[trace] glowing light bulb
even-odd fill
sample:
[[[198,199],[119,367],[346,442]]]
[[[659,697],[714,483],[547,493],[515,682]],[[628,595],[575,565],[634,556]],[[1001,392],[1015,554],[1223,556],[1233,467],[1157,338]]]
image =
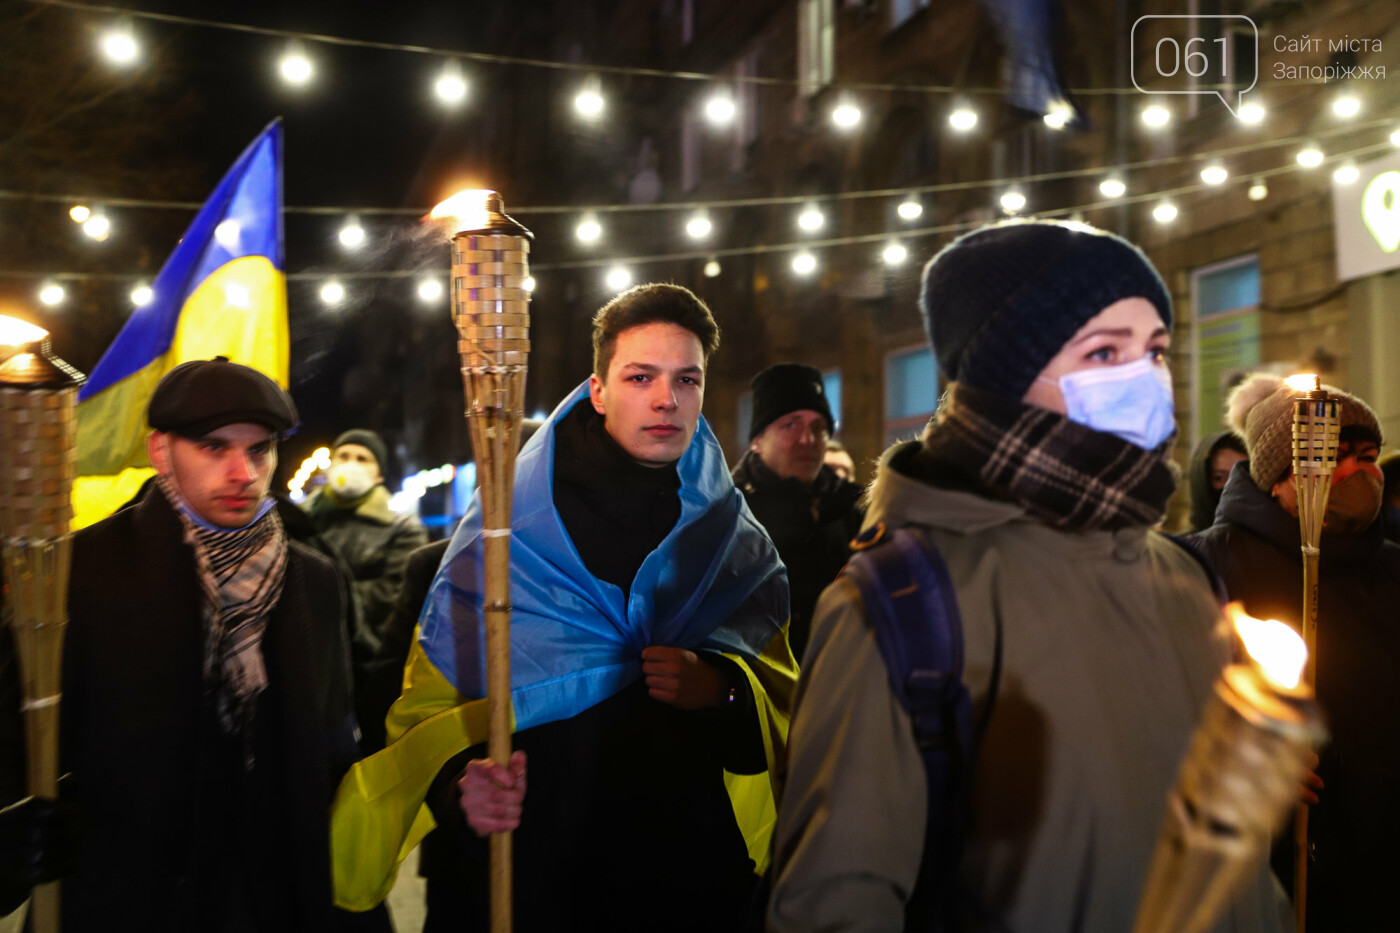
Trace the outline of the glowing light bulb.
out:
[[[531,293],[535,290],[536,284],[535,278],[531,276],[527,276],[523,281],[521,286],[527,293]]]
[[[795,255],[791,262],[791,267],[793,271],[799,275],[808,275],[815,271],[817,265],[817,261],[815,256],[809,252],[804,251]]]
[[[575,231],[577,239],[584,243],[591,243],[597,241],[601,235],[602,231],[601,225],[597,221],[590,218],[586,218],[578,224]]]
[[[715,126],[725,126],[732,122],[737,112],[736,104],[727,94],[717,93],[706,102],[704,110],[706,118]]]
[[[901,244],[897,242],[893,242],[886,246],[882,253],[882,258],[886,265],[891,266],[896,266],[901,264],[907,259],[908,253],[907,249]]]
[[[1126,192],[1126,186],[1123,181],[1115,177],[1109,177],[1100,182],[1099,189],[1102,195],[1106,197],[1115,199],[1123,196]]]
[[[1017,213],[1026,208],[1027,202],[1025,195],[1018,190],[1013,189],[1002,194],[999,200],[1002,209],[1010,213]]]
[[[351,250],[357,249],[365,243],[366,237],[366,232],[356,218],[349,218],[338,232],[338,240],[344,248]]]
[[[437,279],[425,279],[419,283],[417,290],[417,294],[420,300],[429,303],[437,302],[442,297],[444,290],[442,283]]]
[[[1169,110],[1162,105],[1154,104],[1142,109],[1141,118],[1144,124],[1152,128],[1159,128],[1165,126],[1170,122],[1171,114]]]
[[[705,215],[696,215],[688,221],[685,228],[688,235],[693,239],[702,239],[708,236],[712,230],[712,223]]]
[[[951,127],[958,132],[967,132],[974,128],[978,121],[978,114],[969,107],[963,106],[955,109],[949,114],[948,121]]]
[[[84,234],[93,240],[104,241],[108,238],[111,228],[110,220],[102,214],[92,214],[81,226]]]
[[[284,81],[294,86],[301,86],[307,84],[313,76],[314,69],[310,60],[302,53],[298,51],[290,51],[279,61],[279,71]]]
[[[1308,147],[1297,153],[1296,160],[1299,165],[1306,168],[1314,168],[1322,164],[1325,158],[1324,153],[1319,149],[1315,147]]]
[[[88,220],[91,215],[91,211],[87,206],[79,204],[72,207],[69,212],[70,218],[76,223],[81,224]],[[1400,135],[1400,131],[1397,131],[1397,135]]]
[[[614,267],[607,272],[605,280],[607,287],[616,292],[620,292],[628,287],[632,281],[632,275],[628,269],[621,267]]]
[[[800,229],[807,232],[814,232],[820,229],[825,223],[825,218],[821,211],[814,207],[808,207],[798,217],[797,222]]]
[[[1361,102],[1357,96],[1350,94],[1344,94],[1333,101],[1332,108],[1335,115],[1344,118],[1350,118],[1355,116],[1361,111]]]
[[[346,293],[344,287],[338,282],[333,280],[324,284],[320,290],[320,297],[323,302],[328,305],[336,305],[341,303],[345,298]]]
[[[39,293],[39,299],[44,305],[52,307],[58,305],[64,301],[66,297],[66,292],[63,287],[55,283],[50,283],[43,286]]]
[[[1389,139],[1392,144],[1400,148],[1400,128],[1391,133]]]
[[[591,89],[587,89],[580,92],[574,99],[574,105],[577,112],[581,115],[590,119],[598,117],[604,111],[605,101],[598,91]]]
[[[1224,167],[1217,164],[1213,164],[1201,170],[1200,177],[1204,183],[1212,186],[1221,184],[1227,180],[1229,173]]]
[[[703,274],[708,278],[713,278],[718,277],[721,273],[721,264],[716,260],[707,261],[703,269]]]
[[[443,71],[437,79],[434,85],[434,90],[437,97],[443,104],[454,105],[463,101],[467,94],[468,86],[459,69],[454,65],[449,65],[444,67]]]
[[[128,65],[136,61],[139,56],[140,49],[138,44],[130,31],[122,28],[112,28],[103,33],[100,43],[104,55],[112,62],[121,65]]]
[[[1354,183],[1359,179],[1360,175],[1359,169],[1355,165],[1347,164],[1336,169],[1333,174],[1333,180],[1337,183],[1343,185],[1349,185]]]
[[[1164,201],[1154,207],[1152,213],[1153,218],[1159,223],[1165,224],[1171,222],[1176,219],[1179,213],[1178,209],[1172,202]]]
[[[1238,119],[1242,122],[1249,125],[1257,125],[1263,122],[1266,115],[1266,110],[1262,105],[1256,102],[1250,102],[1240,106],[1238,113]]]
[[[899,204],[897,210],[898,216],[905,221],[912,221],[919,218],[923,211],[922,204],[911,196]]]
[[[153,289],[149,285],[141,284],[134,287],[130,294],[130,299],[133,305],[137,307],[143,307],[151,303],[154,297]]]
[[[1066,102],[1058,101],[1052,104],[1048,112],[1043,115],[1043,121],[1048,128],[1059,130],[1065,127],[1073,115],[1073,110]]]
[[[1260,201],[1268,197],[1268,187],[1262,179],[1256,179],[1251,185],[1247,192],[1248,198],[1252,201]]]
[[[861,109],[851,102],[845,102],[836,106],[831,113],[831,119],[838,128],[845,130],[853,129],[860,123],[862,116]]]

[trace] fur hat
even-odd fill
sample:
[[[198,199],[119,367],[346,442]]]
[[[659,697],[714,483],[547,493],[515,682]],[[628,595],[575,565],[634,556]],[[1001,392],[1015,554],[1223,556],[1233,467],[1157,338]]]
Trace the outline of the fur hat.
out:
[[[1249,457],[1251,478],[1262,491],[1271,492],[1274,485],[1286,477],[1292,466],[1293,401],[1300,394],[1278,376],[1256,372],[1231,391],[1227,403],[1228,424],[1245,439]],[[1379,423],[1373,410],[1362,400],[1333,386],[1325,385],[1324,389],[1341,403],[1341,428],[1356,426],[1370,434],[1378,444],[1382,441]]]

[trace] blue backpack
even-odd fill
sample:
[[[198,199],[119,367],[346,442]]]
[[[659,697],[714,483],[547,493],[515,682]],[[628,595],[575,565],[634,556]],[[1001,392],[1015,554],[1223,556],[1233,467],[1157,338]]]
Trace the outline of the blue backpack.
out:
[[[852,544],[854,554],[842,572],[861,590],[865,613],[886,666],[891,692],[909,715],[926,773],[928,801],[924,851],[916,884],[906,908],[906,931],[942,931],[956,928],[955,888],[969,809],[969,797],[978,746],[995,702],[1001,673],[1002,638],[1000,618],[996,622],[994,657],[987,703],[980,722],[975,722],[971,697],[963,681],[964,645],[961,618],[946,564],[923,530],[910,525],[888,531],[882,523],[865,530]]]

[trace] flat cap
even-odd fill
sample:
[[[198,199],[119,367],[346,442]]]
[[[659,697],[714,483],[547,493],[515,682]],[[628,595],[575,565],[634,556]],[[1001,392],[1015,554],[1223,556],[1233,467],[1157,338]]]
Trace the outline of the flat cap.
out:
[[[285,437],[299,424],[299,415],[289,395],[272,380],[256,370],[219,356],[209,360],[190,361],[175,367],[158,384],[148,406],[147,421],[151,428],[188,437],[199,437],[228,424],[247,423],[262,425]]]

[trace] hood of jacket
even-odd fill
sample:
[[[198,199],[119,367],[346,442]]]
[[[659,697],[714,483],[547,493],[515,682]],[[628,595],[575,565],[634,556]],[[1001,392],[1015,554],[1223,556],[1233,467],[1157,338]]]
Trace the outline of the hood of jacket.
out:
[[[1190,531],[1199,531],[1213,524],[1221,493],[1212,489],[1210,483],[1211,461],[1226,439],[1234,436],[1230,429],[1221,429],[1204,437],[1192,453],[1187,472],[1190,500]]]

